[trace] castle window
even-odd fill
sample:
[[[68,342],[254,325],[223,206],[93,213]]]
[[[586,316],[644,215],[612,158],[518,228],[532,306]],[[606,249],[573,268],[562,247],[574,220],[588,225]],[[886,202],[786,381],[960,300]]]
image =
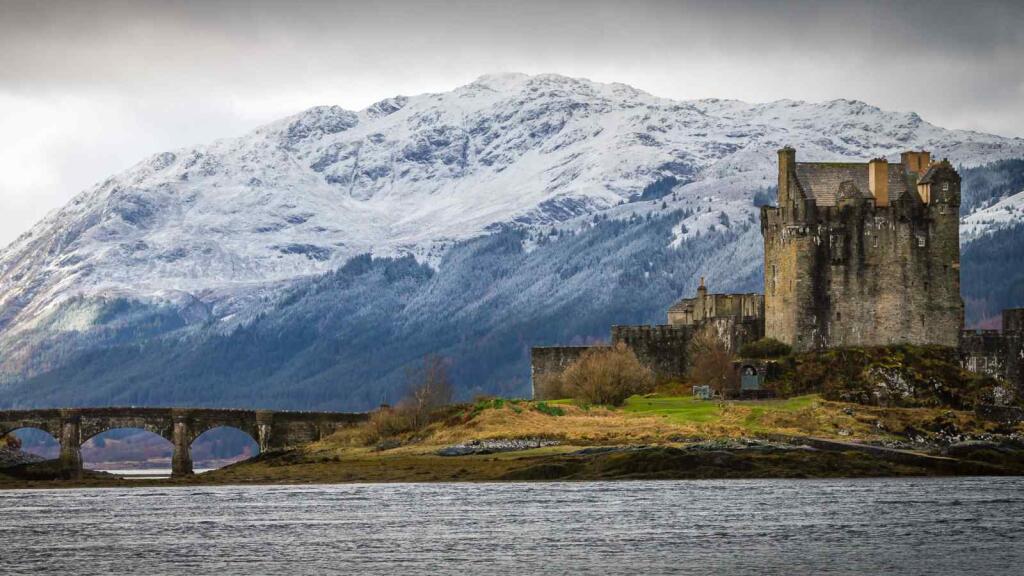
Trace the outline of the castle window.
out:
[[[943,182],[942,185],[942,190],[946,192],[950,191],[949,190],[949,182]]]
[[[841,312],[837,311],[836,314],[836,320],[839,321],[841,320]]]
[[[925,247],[926,245],[926,237],[923,235],[919,235],[917,236],[918,246],[921,247]]]

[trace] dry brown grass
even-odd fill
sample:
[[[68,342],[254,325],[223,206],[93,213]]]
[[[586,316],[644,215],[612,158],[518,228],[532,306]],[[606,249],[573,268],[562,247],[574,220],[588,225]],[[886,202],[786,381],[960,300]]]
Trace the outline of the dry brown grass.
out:
[[[847,440],[909,440],[918,432],[934,433],[953,425],[961,432],[976,435],[996,431],[996,424],[980,420],[971,413],[932,409],[893,409],[826,401],[815,397],[769,402],[701,402],[688,399],[653,396],[631,398],[623,410],[598,407],[587,408],[565,403],[556,404],[564,415],[552,415],[537,409],[538,402],[488,402],[486,407],[467,405],[452,408],[449,416],[415,432],[400,434],[393,438],[402,446],[386,451],[404,454],[429,454],[440,447],[480,440],[522,438],[542,438],[559,440],[563,446],[670,444],[709,439],[746,438],[767,435],[811,436]],[[368,450],[363,426],[341,431],[315,448],[342,454]]]

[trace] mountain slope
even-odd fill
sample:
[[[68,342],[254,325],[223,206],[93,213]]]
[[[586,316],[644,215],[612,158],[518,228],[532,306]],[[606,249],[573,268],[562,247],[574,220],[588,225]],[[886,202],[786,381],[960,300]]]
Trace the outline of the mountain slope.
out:
[[[83,401],[181,402],[197,395],[222,403],[258,399],[271,387],[282,391],[269,404],[295,403],[286,391],[301,384],[319,404],[341,406],[331,390],[366,390],[351,405],[372,403],[375,387],[396,387],[406,362],[426,352],[449,352],[463,388],[524,390],[524,350],[540,340],[602,337],[609,322],[658,321],[666,304],[692,288],[696,274],[718,279],[714,289],[759,289],[760,239],[751,199],[773,186],[776,148],[794,144],[801,160],[844,160],[896,155],[906,148],[926,148],[965,167],[1024,156],[1024,140],[936,128],[912,113],[886,112],[857,101],[747,103],[719,100],[673,102],[629,88],[555,76],[491,75],[447,93],[387,99],[359,112],[321,106],[263,127],[246,136],[154,156],[86,191],[0,252],[0,382],[14,390],[12,403]],[[296,296],[308,287],[350,273],[362,254],[374,254],[368,268],[385,270],[328,290],[329,297]],[[674,279],[636,283],[629,291],[611,289],[623,275]],[[473,340],[501,342],[472,360]],[[382,341],[408,351],[374,356]],[[485,283],[497,259],[512,267]],[[416,271],[394,277],[389,265]],[[326,382],[334,373],[346,375],[344,384]],[[243,373],[246,363],[264,371]],[[624,225],[630,234],[608,234]],[[493,242],[503,250],[479,250]],[[254,343],[238,344],[246,333]]]

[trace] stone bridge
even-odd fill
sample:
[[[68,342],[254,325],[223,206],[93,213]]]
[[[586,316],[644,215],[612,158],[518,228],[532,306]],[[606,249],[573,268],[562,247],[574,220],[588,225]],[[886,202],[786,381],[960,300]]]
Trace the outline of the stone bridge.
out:
[[[12,410],[0,411],[0,438],[13,431],[23,428],[35,428],[48,432],[60,442],[60,460],[64,475],[70,478],[80,478],[82,470],[81,446],[94,436],[113,429],[128,428],[150,431],[170,441],[173,445],[172,476],[185,476],[193,473],[190,449],[194,440],[205,431],[220,427],[232,427],[247,433],[257,442],[261,452],[289,447],[321,439],[346,426],[365,421],[369,415],[365,413],[292,412],[286,411],[182,408],[150,408],[122,407],[118,408],[95,408]]]

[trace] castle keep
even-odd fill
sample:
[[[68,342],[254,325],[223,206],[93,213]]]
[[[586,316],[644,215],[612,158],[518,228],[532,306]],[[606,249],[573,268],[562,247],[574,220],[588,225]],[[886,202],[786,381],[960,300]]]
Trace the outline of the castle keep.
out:
[[[668,325],[612,327],[612,344],[625,343],[663,380],[684,377],[690,363],[690,343],[697,334],[710,334],[735,354],[744,343],[766,337],[776,339],[799,351],[849,346],[879,346],[895,344],[936,345],[959,348],[964,368],[1009,380],[1024,395],[1024,309],[1004,311],[1004,331],[965,331],[959,277],[959,234],[960,176],[947,160],[933,161],[927,151],[907,151],[893,164],[882,158],[859,163],[797,162],[797,151],[789,147],[778,151],[778,205],[761,207],[761,229],[764,241],[764,294],[709,294],[702,278],[695,297],[680,300],[668,310]],[[532,376],[534,383],[548,374],[560,372],[589,347],[541,347],[532,349]]]
[[[779,150],[778,206],[762,208],[761,219],[765,258],[765,335],[791,345],[796,350],[903,343],[957,346],[963,322],[963,307],[959,289],[959,229],[960,177],[947,161],[932,163],[928,152],[904,152],[898,164],[876,159],[866,163],[797,163],[794,148]]]

